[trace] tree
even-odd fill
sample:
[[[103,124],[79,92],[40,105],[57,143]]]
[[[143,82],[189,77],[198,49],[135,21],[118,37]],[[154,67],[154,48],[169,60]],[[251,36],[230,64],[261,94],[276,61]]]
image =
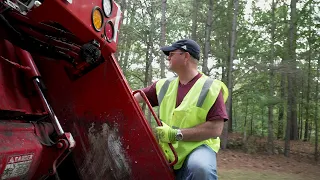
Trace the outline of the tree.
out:
[[[278,123],[277,139],[279,139],[283,138],[284,132],[283,133],[284,127],[284,121],[285,109],[284,105],[285,97],[285,90],[286,82],[285,84],[286,78],[286,71],[287,67],[286,66],[286,62],[288,54],[287,49],[283,48],[281,48],[280,51],[281,51],[279,54],[281,58],[281,62],[280,67],[281,67],[280,72],[280,97],[281,101],[279,104]],[[285,34],[284,32],[286,32],[288,28],[287,21],[287,9],[286,4],[285,4],[280,7],[280,14],[282,15],[283,19],[284,26],[283,29],[284,29],[282,33]],[[287,42],[287,37],[283,37],[282,40],[283,45],[284,43],[284,47],[287,47],[288,41]]]
[[[319,82],[317,82],[316,86],[315,101],[316,99],[315,106],[315,116],[314,120],[315,128],[315,153],[314,151],[315,160],[318,161],[319,159],[319,155],[318,142],[319,144],[318,136],[319,138],[318,131],[318,109],[319,93]],[[320,78],[320,59],[318,59],[317,72],[316,78]]]
[[[309,16],[308,19],[309,28],[308,29],[308,49],[309,47],[308,54],[308,58],[307,56],[308,62],[308,71],[306,96],[307,100],[306,105],[306,113],[305,124],[304,141],[307,141],[308,139],[308,133],[310,128],[309,125],[309,121],[310,99],[310,91],[311,87],[310,86],[310,82],[312,77],[311,76],[311,68],[312,44],[311,24],[311,2],[310,5],[308,16]]]
[[[128,29],[135,23],[134,17],[135,17],[136,10],[134,5],[130,6],[130,13],[129,11],[127,12],[128,16],[127,18],[126,16],[128,28],[124,29],[127,33],[125,33],[124,41],[125,46],[123,50],[124,51],[123,55],[123,59],[121,55],[121,59],[122,68],[124,75],[127,75],[127,70],[128,66],[129,56],[131,50],[132,42],[132,37],[131,37]],[[127,5],[126,8],[128,8]]]
[[[271,48],[271,54],[270,73],[270,77],[269,84],[270,82],[269,89],[270,97],[273,97],[274,91],[274,67],[273,67],[275,56],[275,51],[274,47],[275,39],[275,30],[276,26],[275,17],[275,10],[276,6],[274,0],[272,0],[272,11],[271,18],[272,16],[271,29],[271,45],[270,50]],[[274,150],[273,139],[273,103],[269,103],[268,112],[269,116],[268,121],[268,152],[269,154],[273,154]]]
[[[284,125],[283,127],[284,113],[284,104],[283,100],[285,99],[285,73],[283,72],[279,73],[281,74],[280,81],[280,99],[282,100],[279,105],[278,122],[277,139],[279,139],[283,138],[283,133],[284,135],[283,129]]]
[[[296,69],[296,51],[295,53],[296,47],[296,0],[291,0],[291,5],[290,20],[289,41],[289,58],[288,62],[290,68],[287,74],[288,80],[288,99],[287,104],[288,102],[287,119],[286,137],[285,142],[285,150],[284,152],[285,156],[289,157],[290,149],[290,139],[298,139],[297,135],[296,122],[297,124],[296,111],[296,95],[295,86],[296,88],[294,73],[295,75]]]
[[[202,67],[202,72],[207,75],[209,75],[208,62],[207,63],[208,59],[209,52],[211,48],[210,43],[211,37],[210,39],[211,34],[212,24],[213,9],[214,3],[213,5],[213,0],[209,0],[209,6],[207,14],[207,19],[205,31],[205,40],[204,55]]]
[[[161,13],[162,11],[161,22],[161,39],[160,43],[162,47],[165,45],[166,39],[166,10],[167,0],[162,0],[162,9]],[[163,53],[161,54],[160,65],[161,72],[160,74],[161,78],[165,78],[165,58]]]
[[[238,0],[234,0],[234,13],[232,23],[231,39],[230,50],[230,57],[228,67],[228,82],[229,94],[227,104],[227,111],[229,115],[229,121],[233,122],[232,121],[232,101],[233,83],[232,75],[233,67],[233,62],[235,55],[236,38],[237,20],[239,4],[239,2]],[[223,149],[225,149],[227,144],[227,140],[228,122],[226,122],[224,128],[224,134],[225,138],[223,142]]]
[[[192,31],[191,38],[196,41],[197,39],[197,21],[198,15],[199,5],[199,1],[197,0],[193,0],[192,3],[192,8],[193,6],[192,13],[193,11],[192,22]]]
[[[123,20],[125,17],[127,7],[127,3],[126,0],[121,0],[120,5],[123,16]],[[124,38],[126,34],[124,33],[120,33],[118,38],[118,42],[120,43],[122,42],[122,38]],[[116,59],[119,59],[119,55],[121,52],[122,51],[117,51],[115,54]],[[121,59],[120,62],[121,63],[122,63]],[[119,65],[122,66],[122,64]]]

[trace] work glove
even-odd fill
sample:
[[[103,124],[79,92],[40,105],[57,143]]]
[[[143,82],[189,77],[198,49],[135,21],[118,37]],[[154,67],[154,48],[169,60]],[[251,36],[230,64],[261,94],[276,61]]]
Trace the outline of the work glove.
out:
[[[166,143],[171,143],[176,141],[176,138],[177,130],[172,128],[163,122],[162,121],[162,126],[160,126],[156,127],[156,132],[157,136],[161,142]]]

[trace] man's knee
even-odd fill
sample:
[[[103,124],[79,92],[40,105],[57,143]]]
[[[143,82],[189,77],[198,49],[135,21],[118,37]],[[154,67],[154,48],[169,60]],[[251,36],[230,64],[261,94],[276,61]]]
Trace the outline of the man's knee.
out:
[[[208,147],[207,146],[204,146],[200,147],[195,151],[191,154],[188,160],[187,167],[189,174],[190,175],[196,179],[209,179],[216,180],[217,178],[217,170],[216,153]]]
[[[193,177],[196,177],[196,179],[217,179],[217,171],[216,166],[212,165],[214,164],[197,163],[191,163],[190,165],[189,163],[188,170],[190,174],[192,174]]]

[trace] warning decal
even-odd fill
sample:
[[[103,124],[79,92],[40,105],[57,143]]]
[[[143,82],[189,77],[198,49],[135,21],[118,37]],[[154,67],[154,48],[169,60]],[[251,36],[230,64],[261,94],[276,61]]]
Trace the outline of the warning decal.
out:
[[[8,158],[8,161],[3,173],[1,179],[5,179],[22,176],[23,175],[27,173],[29,169],[32,162],[33,156],[33,154],[28,154],[26,155],[22,155],[12,156]]]

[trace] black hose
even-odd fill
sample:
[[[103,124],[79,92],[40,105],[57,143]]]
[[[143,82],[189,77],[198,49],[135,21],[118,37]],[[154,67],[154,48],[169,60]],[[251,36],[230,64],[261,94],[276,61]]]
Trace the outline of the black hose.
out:
[[[0,21],[1,21],[6,25],[9,30],[15,33],[20,37],[22,37],[21,33],[14,28],[1,13],[0,15]]]

